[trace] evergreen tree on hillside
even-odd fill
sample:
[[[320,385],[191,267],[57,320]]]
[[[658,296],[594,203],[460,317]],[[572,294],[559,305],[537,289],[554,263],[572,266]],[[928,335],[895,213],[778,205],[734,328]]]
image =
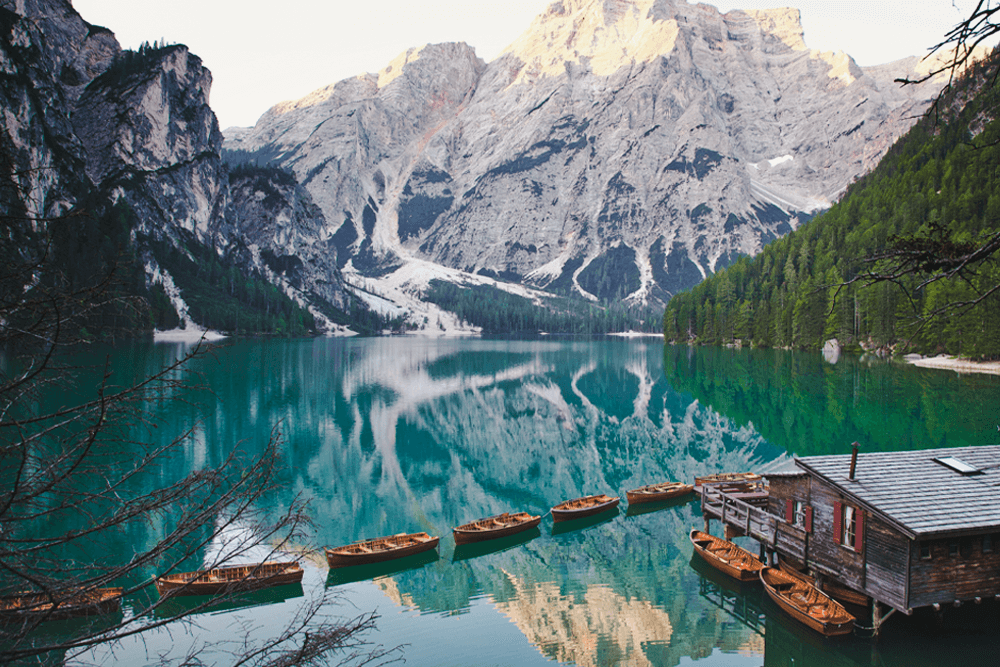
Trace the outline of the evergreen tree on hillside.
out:
[[[996,262],[1000,241],[1000,137],[1000,87],[994,85],[1000,55],[996,52],[987,60],[972,66],[941,101],[942,113],[924,118],[893,146],[876,169],[852,185],[839,203],[792,234],[770,244],[755,259],[744,258],[669,303],[663,318],[666,339],[714,344],[742,342],[762,346],[816,348],[832,336],[847,344],[990,357],[1000,356],[994,314],[1000,311],[1000,267]],[[748,326],[732,326],[741,314],[754,314]]]

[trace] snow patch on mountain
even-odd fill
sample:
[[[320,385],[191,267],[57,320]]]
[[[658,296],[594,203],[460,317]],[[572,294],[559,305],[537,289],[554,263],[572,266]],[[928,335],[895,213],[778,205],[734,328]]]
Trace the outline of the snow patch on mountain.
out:
[[[485,275],[523,284],[605,301],[611,295],[587,292],[604,289],[607,266],[638,286],[628,302],[658,304],[741,255],[751,255],[834,201],[853,180],[874,166],[897,137],[909,128],[944,81],[900,88],[892,78],[915,75],[916,59],[863,70],[845,53],[812,51],[806,46],[798,10],[728,11],[680,0],[562,0],[553,3],[498,59],[484,64],[466,44],[436,44],[406,51],[379,73],[346,80],[297,101],[274,106],[250,131],[240,129],[227,136],[227,148],[245,151],[294,171],[327,218],[326,233],[337,250],[339,265],[401,292],[386,297],[408,309],[429,262],[459,272],[442,279],[471,284]]]

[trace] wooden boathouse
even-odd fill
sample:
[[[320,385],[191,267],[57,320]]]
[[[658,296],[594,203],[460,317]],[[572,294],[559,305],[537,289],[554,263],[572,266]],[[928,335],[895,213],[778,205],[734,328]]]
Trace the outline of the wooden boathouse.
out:
[[[795,458],[793,471],[763,474],[769,484],[766,508],[755,507],[709,484],[702,489],[702,509],[707,529],[712,519],[721,519],[727,535],[748,535],[761,543],[762,551],[804,565],[820,587],[827,581],[845,586],[872,599],[875,628],[895,610],[911,615],[916,608],[953,606],[1000,597],[1000,445],[896,452],[859,453],[856,443],[852,454]],[[879,604],[893,608],[882,617]]]

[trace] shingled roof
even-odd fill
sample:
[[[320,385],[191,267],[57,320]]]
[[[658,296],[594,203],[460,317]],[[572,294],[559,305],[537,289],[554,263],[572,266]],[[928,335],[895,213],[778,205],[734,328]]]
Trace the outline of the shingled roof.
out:
[[[869,510],[881,515],[912,539],[920,539],[1000,530],[1000,445],[895,452],[859,453],[854,480],[848,480],[851,455],[812,456],[795,459],[798,466],[828,482]],[[957,458],[980,472],[965,474],[934,459]]]

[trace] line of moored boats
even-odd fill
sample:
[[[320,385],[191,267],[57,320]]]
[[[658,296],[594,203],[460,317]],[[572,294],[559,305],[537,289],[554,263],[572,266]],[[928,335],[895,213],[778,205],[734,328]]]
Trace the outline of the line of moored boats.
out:
[[[329,568],[335,568],[374,564],[431,550],[438,546],[440,538],[423,532],[397,535],[362,541],[325,551]],[[453,528],[456,546],[508,537],[532,529],[540,524],[542,516],[524,512],[506,513],[476,520]],[[550,509],[554,523],[590,517],[615,509],[620,503],[620,497],[603,494],[596,494],[568,500]],[[626,495],[630,504],[654,502],[672,499],[691,493],[695,486],[678,482],[664,482],[628,491]]]
[[[855,618],[832,595],[850,604],[867,605],[867,599],[863,594],[828,581],[820,591],[813,579],[783,558],[776,567],[767,567],[753,554],[731,542],[693,529],[689,535],[696,554],[721,572],[741,582],[761,581],[769,597],[795,619],[826,636],[849,634],[853,630]],[[226,566],[203,570],[162,575],[154,579],[159,596],[182,595],[218,595],[302,582],[303,569],[296,561],[268,562]],[[121,604],[123,588],[74,589],[58,598],[40,593],[25,593],[0,598],[0,619],[34,616],[50,620],[118,611]],[[365,540],[339,547],[325,549],[326,560],[331,569],[381,563],[429,551],[438,547],[440,538],[421,532]],[[509,537],[539,526],[542,516],[525,512],[505,513],[462,524],[452,530],[457,546]],[[617,508],[620,497],[598,494],[568,500],[551,508],[553,522],[561,522],[595,516]],[[626,496],[630,505],[669,500],[695,491],[695,485],[678,482],[665,482],[627,491]],[[759,476],[746,473],[726,473],[697,479],[696,483],[759,483]]]
[[[159,595],[215,595],[252,590],[302,582],[303,568],[296,561],[269,561],[260,563],[225,566],[202,570],[162,575],[154,580]],[[54,620],[119,611],[123,588],[81,588],[59,598],[39,593],[25,593],[0,598],[0,617],[22,617],[32,615]],[[381,563],[417,554],[437,548],[440,538],[424,532],[396,535],[361,541],[339,547],[325,549],[326,560],[330,569]],[[456,545],[460,545],[508,537],[538,526],[543,517],[525,512],[505,513],[460,525],[453,530]],[[551,508],[554,523],[594,516],[619,506],[620,497],[597,494],[569,500]],[[655,502],[680,497],[694,491],[694,485],[677,482],[665,482],[627,491],[627,500],[631,504]]]

